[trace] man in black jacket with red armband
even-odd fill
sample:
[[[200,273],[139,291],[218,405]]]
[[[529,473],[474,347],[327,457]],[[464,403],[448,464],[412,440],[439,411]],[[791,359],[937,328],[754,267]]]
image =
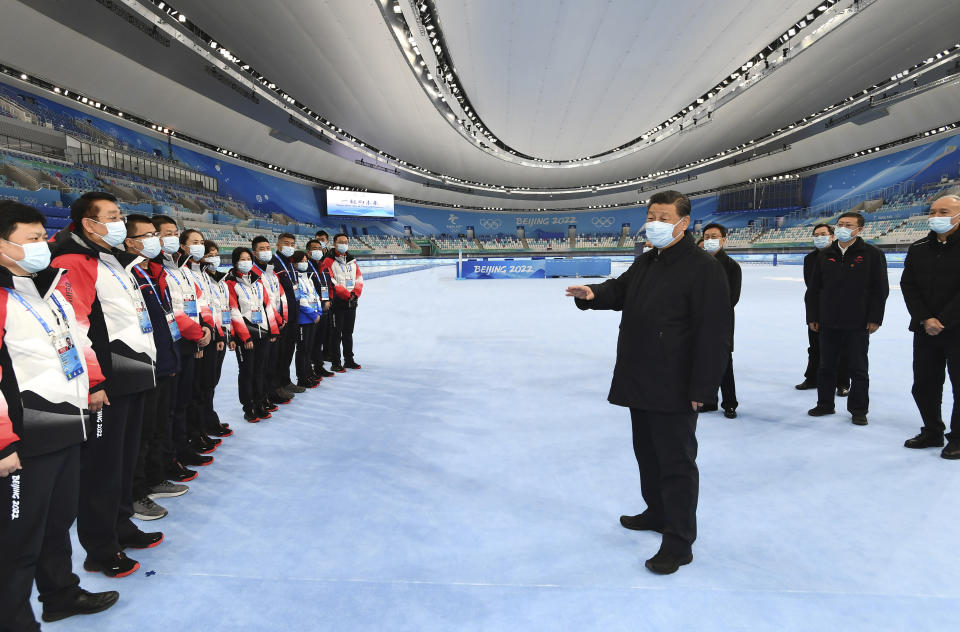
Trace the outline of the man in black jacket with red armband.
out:
[[[835,232],[836,241],[819,253],[805,297],[807,321],[811,330],[819,332],[821,353],[820,368],[818,374],[818,404],[807,413],[816,417],[834,414],[835,388],[841,354],[846,353],[851,382],[847,405],[854,425],[867,425],[869,402],[868,350],[869,336],[878,330],[882,323],[889,286],[885,256],[880,249],[863,241],[860,235],[865,225],[865,218],[855,211],[840,214]]]
[[[568,287],[566,295],[575,297],[578,308],[622,311],[616,363],[608,400],[613,404],[631,408],[634,450],[640,472],[641,490],[648,509],[637,516],[620,516],[621,525],[628,529],[656,531],[663,534],[661,548],[645,565],[652,573],[669,574],[692,561],[692,546],[697,534],[696,512],[699,484],[696,431],[697,415],[704,402],[714,397],[728,363],[732,340],[732,310],[724,270],[714,257],[697,247],[686,231],[690,224],[690,200],[677,191],[665,191],[651,197],[645,234],[655,248],[637,257],[629,269],[619,277],[597,285]]]
[[[930,234],[911,245],[908,251],[901,280],[901,290],[911,318],[909,328],[913,333],[913,363],[914,379],[912,391],[923,422],[920,434],[906,441],[904,446],[917,449],[943,446],[945,426],[941,416],[945,369],[949,369],[953,395],[953,402],[948,443],[941,453],[944,459],[960,460],[960,229],[960,191],[952,190],[938,196],[931,204],[929,212]]]

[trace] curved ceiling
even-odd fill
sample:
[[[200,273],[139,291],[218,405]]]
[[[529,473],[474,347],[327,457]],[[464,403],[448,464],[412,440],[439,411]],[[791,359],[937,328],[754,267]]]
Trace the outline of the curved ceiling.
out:
[[[878,0],[786,65],[716,110],[711,124],[670,137],[653,146],[602,165],[545,170],[504,162],[472,146],[439,114],[416,79],[383,20],[377,0],[183,0],[176,5],[197,24],[300,101],[359,138],[409,162],[467,179],[517,186],[563,187],[613,181],[671,168],[725,150],[797,120],[903,70],[957,41],[953,26],[960,17],[960,3],[949,0],[912,0],[909,17],[894,0]],[[540,104],[537,84],[516,80],[546,72],[543,56],[489,51],[475,40],[485,29],[494,42],[508,42],[533,28],[529,17],[521,32],[506,22],[494,29],[498,12],[513,10],[505,0],[486,0],[482,3],[440,3],[438,9],[461,80],[469,83],[470,97],[520,136],[508,139],[533,150],[577,153],[618,141],[681,107],[775,38],[784,24],[793,23],[809,5],[777,0],[783,15],[753,7],[738,14],[758,31],[751,39],[733,23],[734,35],[727,38],[723,22],[704,23],[696,13],[715,6],[746,7],[745,1],[632,3],[659,9],[637,23],[635,38],[613,37],[622,20],[586,16],[609,4],[617,17],[630,9],[622,2],[530,2],[552,17],[544,7],[560,6],[557,15],[577,15],[594,26],[597,53],[587,55],[577,81],[565,80],[561,69],[542,87],[552,96]],[[0,12],[23,27],[0,38],[0,59],[204,140],[318,177],[422,199],[504,207],[504,200],[468,191],[446,191],[362,167],[315,146],[270,136],[287,119],[252,108],[203,71],[206,64],[184,45],[161,48],[105,9],[99,0],[0,0]],[[957,88],[944,86],[923,99],[937,107],[897,106],[899,114],[868,125],[838,125],[768,160],[759,160],[701,177],[687,191],[730,183],[733,176],[754,177],[821,161],[858,147],[864,134],[895,138],[956,119],[948,114],[960,110]],[[480,56],[502,54],[511,61],[500,79],[479,68]],[[637,201],[637,188],[614,195],[581,195],[584,204]],[[530,36],[543,43],[570,36],[547,20]],[[549,130],[554,124],[591,130],[580,138],[550,139]],[[572,206],[574,201],[544,199],[509,203],[516,208]],[[589,47],[586,27],[567,45]],[[683,56],[683,63],[657,52],[661,46]],[[647,65],[635,61],[638,49],[651,56]],[[605,68],[616,61],[618,49],[624,60],[616,71]],[[563,19],[564,28],[576,30],[573,17]],[[561,57],[565,48],[557,43],[552,50]],[[712,59],[722,49],[726,59]],[[694,38],[689,24],[699,25]]]

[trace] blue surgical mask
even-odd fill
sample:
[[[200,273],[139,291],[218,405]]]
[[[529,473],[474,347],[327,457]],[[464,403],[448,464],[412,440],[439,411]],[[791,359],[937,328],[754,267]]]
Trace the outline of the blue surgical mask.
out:
[[[837,240],[841,242],[846,242],[850,241],[853,237],[853,229],[846,227],[837,227],[835,230],[835,235]]]
[[[237,262],[237,268],[242,274],[246,274],[250,272],[252,268],[253,262],[250,260],[242,260]]]
[[[323,257],[323,253],[322,250],[316,249],[312,250],[311,250],[309,254],[311,258],[315,260],[315,261],[319,261]]]
[[[24,252],[24,257],[20,260],[10,259],[17,263],[21,268],[29,273],[35,273],[45,269],[49,266],[51,259],[51,255],[49,247],[47,243],[43,241],[20,244],[6,240],[8,243],[20,246]]]
[[[292,257],[295,251],[295,248],[291,246],[284,246],[280,248],[280,252],[283,256],[287,258]]]
[[[196,261],[200,261],[202,259],[205,252],[205,246],[202,244],[194,244],[188,246],[189,255]]]
[[[348,250],[348,244],[337,244],[336,248],[339,253],[346,253]]]
[[[126,227],[124,221],[102,222],[89,218],[94,222],[103,225],[107,227],[107,234],[101,237],[105,243],[114,248],[118,247],[123,243],[127,236]]]
[[[160,254],[162,247],[160,237],[152,237],[144,238],[141,242],[142,246],[141,251],[142,256],[148,259],[152,259]]]
[[[952,223],[955,216],[936,216],[929,218],[929,223],[930,229],[939,234],[943,234],[949,232],[957,225]]]
[[[221,260],[219,256],[204,257],[204,262],[210,266],[215,269],[219,268],[220,264],[221,264]]]
[[[268,262],[272,260],[273,256],[272,250],[263,250],[256,253],[259,260],[263,262]]]
[[[813,242],[816,249],[822,249],[828,247],[831,243],[831,237],[828,235],[817,235],[813,237]]]
[[[297,270],[301,272],[305,272],[308,270],[309,266],[307,262],[303,261],[296,264]]]
[[[645,230],[648,241],[656,248],[660,248],[669,244],[674,240],[673,232],[676,225],[665,222],[655,221],[648,221],[645,226]]]
[[[180,244],[179,237],[175,236],[167,236],[162,238],[162,248],[163,252],[167,253],[172,255],[178,252],[180,248]]]
[[[720,239],[704,239],[704,249],[708,252],[714,253],[720,249]]]

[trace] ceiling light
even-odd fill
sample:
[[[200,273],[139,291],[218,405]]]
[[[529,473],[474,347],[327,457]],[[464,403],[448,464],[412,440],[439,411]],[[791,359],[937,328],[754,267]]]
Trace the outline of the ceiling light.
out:
[[[185,23],[187,20],[186,16],[185,15],[181,13],[178,17],[178,19],[181,23]]]

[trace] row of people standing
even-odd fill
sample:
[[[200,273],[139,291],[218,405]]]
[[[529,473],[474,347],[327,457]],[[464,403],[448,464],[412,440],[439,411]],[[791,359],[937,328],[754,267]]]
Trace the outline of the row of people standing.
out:
[[[12,202],[0,202],[0,395],[0,586],[0,629],[32,630],[38,627],[28,600],[36,580],[45,622],[106,609],[118,600],[118,592],[83,592],[72,569],[69,530],[75,519],[79,540],[86,553],[83,568],[112,577],[128,576],[140,567],[125,551],[155,547],[163,541],[163,532],[144,532],[133,519],[156,520],[168,514],[155,500],[183,495],[201,467],[214,463],[214,452],[233,431],[220,419],[213,401],[227,351],[236,350],[241,367],[238,383],[243,388],[245,364],[263,378],[256,402],[241,400],[246,412],[253,403],[264,404],[248,421],[258,421],[334,372],[323,369],[325,358],[338,372],[360,368],[352,356],[352,339],[343,345],[347,363],[340,365],[338,332],[351,332],[363,280],[344,235],[337,235],[338,251],[325,251],[321,234],[308,253],[290,252],[292,235],[281,235],[276,254],[264,237],[233,255],[234,267],[221,273],[218,244],[164,216],[122,215],[113,195],[98,192],[83,195],[71,206],[71,225],[46,242],[45,218],[33,208]],[[253,269],[266,329],[264,353],[250,363],[252,318],[245,318],[237,298],[238,280],[248,285]],[[289,366],[297,354],[297,384],[290,381]],[[338,301],[351,317],[335,320]],[[325,314],[328,335],[317,335]]]

